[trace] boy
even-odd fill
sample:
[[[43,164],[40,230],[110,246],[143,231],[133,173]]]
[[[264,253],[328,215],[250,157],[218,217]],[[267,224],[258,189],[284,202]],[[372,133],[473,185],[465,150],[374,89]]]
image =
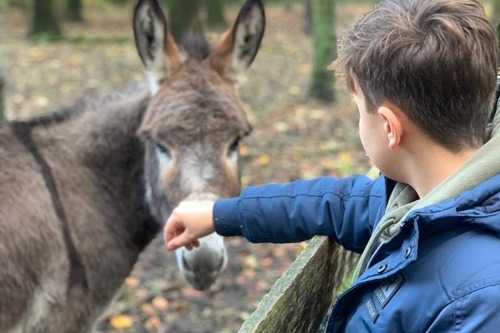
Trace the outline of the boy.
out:
[[[344,37],[338,59],[332,64],[345,78],[359,112],[359,133],[366,154],[383,175],[374,180],[360,175],[339,179],[328,177],[246,188],[238,198],[222,199],[215,202],[183,202],[174,210],[165,227],[165,241],[169,251],[183,245],[190,248],[198,244],[197,239],[214,231],[225,236],[241,235],[253,242],[292,242],[305,240],[317,235],[328,235],[346,248],[362,254],[352,287],[338,299],[330,315],[327,332],[498,332],[500,325],[500,148],[500,115],[490,119],[495,92],[497,64],[497,41],[478,0],[389,0],[383,2],[362,18]]]

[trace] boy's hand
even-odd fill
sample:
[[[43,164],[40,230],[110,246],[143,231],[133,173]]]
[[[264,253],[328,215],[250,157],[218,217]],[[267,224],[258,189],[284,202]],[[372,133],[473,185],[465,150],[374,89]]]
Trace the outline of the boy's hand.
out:
[[[168,250],[174,250],[183,246],[190,250],[194,247],[199,246],[199,238],[206,236],[214,232],[212,209],[213,211],[214,202],[210,201],[183,201],[173,211],[166,223],[164,230],[164,241]]]

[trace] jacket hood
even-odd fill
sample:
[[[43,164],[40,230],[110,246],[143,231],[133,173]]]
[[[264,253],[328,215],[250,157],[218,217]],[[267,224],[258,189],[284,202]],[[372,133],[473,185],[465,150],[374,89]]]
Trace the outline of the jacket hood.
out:
[[[427,234],[433,234],[442,230],[446,230],[463,226],[472,226],[497,234],[500,238],[500,173],[491,178],[482,182],[476,186],[461,193],[457,196],[443,201],[437,204],[430,205],[419,209],[413,209],[405,216],[410,220],[415,220],[418,224],[418,228],[422,238]]]

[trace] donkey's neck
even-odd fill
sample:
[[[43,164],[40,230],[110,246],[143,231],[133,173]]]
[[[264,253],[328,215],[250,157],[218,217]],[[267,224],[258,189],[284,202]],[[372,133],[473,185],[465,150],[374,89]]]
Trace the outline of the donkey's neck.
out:
[[[112,229],[122,228],[120,237],[127,235],[128,245],[141,250],[145,247],[156,233],[160,226],[151,216],[145,201],[143,174],[144,148],[136,132],[151,96],[147,90],[127,94],[120,93],[83,99],[77,102],[62,115],[57,115],[51,120],[42,119],[34,122],[32,129],[33,140],[38,146],[43,155],[46,155],[62,193],[77,189],[85,197],[94,202],[104,214],[113,216],[107,221]],[[71,171],[75,169],[80,170],[77,175]]]

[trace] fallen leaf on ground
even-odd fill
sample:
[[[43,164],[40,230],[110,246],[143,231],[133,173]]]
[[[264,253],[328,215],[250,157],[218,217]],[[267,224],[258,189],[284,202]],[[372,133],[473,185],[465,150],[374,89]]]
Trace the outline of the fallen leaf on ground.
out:
[[[120,329],[124,329],[132,327],[133,323],[133,319],[129,316],[127,315],[119,314],[114,316],[110,318],[110,323],[113,328]]]

